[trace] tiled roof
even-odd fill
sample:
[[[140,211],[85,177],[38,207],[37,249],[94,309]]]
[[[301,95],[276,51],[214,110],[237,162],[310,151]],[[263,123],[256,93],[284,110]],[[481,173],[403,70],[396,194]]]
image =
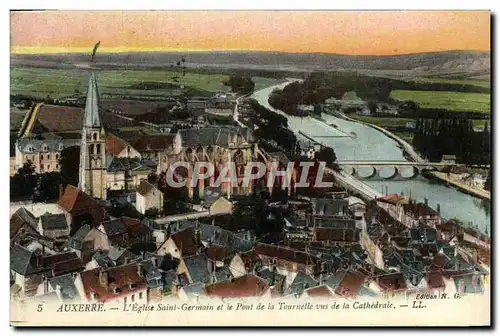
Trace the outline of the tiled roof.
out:
[[[127,232],[126,227],[122,218],[117,218],[115,219],[109,220],[102,223],[103,228],[104,232],[108,237],[111,236],[124,234]]]
[[[137,158],[127,158],[109,157],[111,161],[108,161],[108,157],[106,160],[107,164],[107,172],[118,172],[127,171],[136,172],[143,171],[148,172],[152,169],[141,164],[140,160]]]
[[[222,147],[228,147],[232,142],[234,136],[241,136],[245,141],[250,142],[254,140],[249,129],[231,126],[225,126],[223,127],[208,127],[200,129],[183,129],[179,131],[181,137],[182,145],[185,147],[210,146],[216,145]]]
[[[173,241],[179,250],[182,256],[188,256],[196,254],[200,246],[196,243],[195,239],[194,228],[189,228],[175,233],[170,236]]]
[[[85,239],[92,229],[89,225],[83,225],[68,241],[65,245],[66,247],[73,248],[77,250],[78,250],[82,249],[83,245],[83,243]]]
[[[65,106],[49,105],[40,103],[36,117],[37,124],[43,128],[47,132],[56,132],[79,131],[82,129],[83,114],[83,110],[80,108]]]
[[[118,267],[110,268],[104,271],[98,268],[82,272],[80,275],[83,283],[84,294],[88,300],[91,300],[91,293],[96,294],[96,299],[100,302],[105,302],[115,300],[125,296],[130,296],[132,293],[145,290],[147,286],[145,279],[139,274],[139,269],[140,265],[134,263]],[[100,272],[108,272],[103,274],[107,275],[107,283],[105,280],[106,276],[100,276]]]
[[[363,285],[368,276],[355,271],[346,273],[339,284],[335,289],[336,294],[344,297],[348,297],[355,298],[362,285]]]
[[[55,289],[60,291],[61,297],[63,301],[71,301],[79,299],[79,294],[74,282],[74,278],[71,274],[61,275],[62,276],[55,277],[49,280],[50,285]]]
[[[37,262],[37,255],[34,253],[17,244],[10,247],[10,269],[22,275],[26,276],[35,273],[39,270],[41,266],[39,262]]]
[[[377,200],[382,202],[394,204],[408,204],[408,200],[405,197],[398,194],[393,194],[385,196],[384,196],[377,198]]]
[[[344,213],[347,212],[349,203],[348,200],[340,199],[326,199],[312,198],[313,212],[314,215],[336,215],[342,212]]]
[[[256,254],[253,250],[247,252],[239,253],[239,255],[243,262],[247,271],[252,270],[253,270],[255,264],[259,263],[261,260],[257,253]]]
[[[403,205],[404,212],[416,218],[428,216],[435,216],[439,215],[439,213],[427,205],[422,203],[410,203],[412,204],[407,204]]]
[[[240,277],[209,285],[205,287],[205,292],[209,297],[228,298],[259,297],[262,296],[269,288],[263,279],[251,274],[247,274]]]
[[[185,265],[191,279],[191,282],[194,283],[200,282],[201,283],[207,283],[210,281],[209,264],[207,258],[204,254],[200,254],[196,255],[193,255],[182,259]]]
[[[253,250],[259,255],[263,255],[268,257],[275,258],[306,265],[314,265],[318,260],[318,258],[305,252],[295,250],[287,248],[264,244],[258,244]]]
[[[428,287],[435,289],[438,288],[444,288],[445,286],[443,276],[441,272],[428,272],[426,276],[426,280]]]
[[[41,222],[43,230],[59,230],[68,229],[69,227],[65,214],[52,214],[46,213],[40,217]]]
[[[138,137],[134,137],[130,142],[133,148],[140,152],[155,151],[165,151],[173,148],[175,138],[175,134],[162,134],[158,135],[142,135]]]
[[[314,228],[313,232],[315,241],[335,241],[350,242],[354,242],[359,241],[359,230],[338,229],[334,228],[328,228],[322,227],[324,228]]]
[[[93,208],[98,209],[104,213],[102,208],[97,201],[96,201],[90,196],[79,189],[71,185],[68,185],[59,199],[58,203],[62,208],[68,212],[70,212],[75,209],[83,209]]]
[[[113,134],[108,133],[107,135],[106,133],[106,154],[113,156],[116,156],[120,154],[128,145],[128,143],[124,140],[120,138]]]
[[[208,246],[207,247],[204,252],[208,259],[218,261],[224,261],[224,259],[230,256],[231,252],[227,247],[213,244],[212,244]]]
[[[54,139],[38,140],[25,138],[17,139],[16,146],[22,153],[27,154],[39,153],[50,152],[59,152],[66,148],[77,146],[81,146],[81,140],[75,139],[62,139],[52,140]]]
[[[23,207],[21,207],[11,216],[10,221],[10,238],[13,238],[21,228],[24,225],[28,225],[34,229],[36,229],[38,222],[35,216]]]
[[[375,280],[379,286],[380,286],[383,291],[399,291],[406,290],[407,288],[405,279],[403,274],[401,273],[394,273],[390,274],[380,275],[375,278]]]
[[[142,180],[136,190],[140,195],[145,196],[150,192],[155,189],[157,188],[146,180]]]
[[[322,285],[317,287],[307,289],[304,291],[304,295],[306,295],[309,297],[333,297],[334,295],[330,289],[326,285]]]

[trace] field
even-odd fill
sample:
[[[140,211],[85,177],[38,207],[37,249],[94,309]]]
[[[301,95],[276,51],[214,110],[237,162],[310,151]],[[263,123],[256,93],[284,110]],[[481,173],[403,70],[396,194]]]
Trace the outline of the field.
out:
[[[402,101],[411,100],[417,103],[423,108],[427,108],[446,109],[450,111],[465,112],[476,112],[486,114],[490,114],[490,94],[437,91],[419,91],[397,90],[391,91],[391,98]]]
[[[462,80],[449,79],[433,78],[420,77],[416,78],[406,78],[407,82],[408,81],[427,83],[444,83],[457,84],[470,85],[488,88],[490,88],[490,84],[491,84],[489,80],[470,80],[466,79]]]
[[[101,95],[140,96],[157,96],[178,94],[186,90],[194,90],[205,92],[228,91],[229,87],[223,86],[223,82],[229,78],[225,75],[211,75],[207,74],[187,73],[184,77],[181,72],[174,71],[152,70],[134,70],[130,71],[101,71],[97,72],[98,84]],[[40,98],[60,98],[85,94],[87,89],[89,74],[89,70],[73,69],[14,68],[11,68],[11,94],[31,95]],[[149,87],[141,88],[138,84],[149,83]]]

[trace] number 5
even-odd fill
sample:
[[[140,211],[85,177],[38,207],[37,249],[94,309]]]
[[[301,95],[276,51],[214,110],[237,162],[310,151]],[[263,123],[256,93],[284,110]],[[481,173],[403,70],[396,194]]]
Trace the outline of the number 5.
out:
[[[43,305],[41,304],[39,304],[37,310],[37,312],[41,312],[43,309]]]

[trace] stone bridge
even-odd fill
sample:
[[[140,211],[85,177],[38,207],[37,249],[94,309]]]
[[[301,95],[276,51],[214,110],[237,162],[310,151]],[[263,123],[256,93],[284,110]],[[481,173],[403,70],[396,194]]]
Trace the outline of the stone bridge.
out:
[[[339,161],[338,163],[341,168],[345,171],[358,179],[383,180],[406,180],[415,178],[424,171],[442,171],[452,167],[465,166],[465,165],[448,162],[422,162],[400,161]],[[392,168],[392,173],[388,176],[381,176],[381,171],[387,167]],[[364,176],[359,174],[360,168],[371,168],[371,173]],[[408,176],[403,175],[401,171],[405,168],[412,168],[412,173]],[[407,172],[409,169],[405,169]]]

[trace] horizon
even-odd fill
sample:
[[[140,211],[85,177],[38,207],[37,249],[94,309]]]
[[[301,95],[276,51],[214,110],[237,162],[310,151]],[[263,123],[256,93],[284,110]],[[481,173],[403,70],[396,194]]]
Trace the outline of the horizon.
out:
[[[102,41],[101,50],[111,53],[126,52],[208,52],[213,51],[270,52],[349,55],[358,56],[384,56],[414,54],[456,50],[490,51],[490,11],[484,11],[18,11],[11,13],[11,54],[26,54],[76,53],[90,50],[97,41]]]
[[[373,54],[345,54],[321,52],[295,52],[268,50],[251,50],[229,49],[224,50],[220,49],[187,49],[183,50],[165,49],[133,49],[125,50],[122,48],[99,48],[98,54],[103,55],[137,53],[135,54],[144,53],[159,53],[171,54],[194,53],[255,53],[282,54],[338,56],[369,57],[391,57],[406,56],[428,54],[459,53],[485,53],[490,54],[492,50],[466,49],[457,49],[443,50],[427,51],[396,54],[381,54],[377,55]],[[81,48],[65,49],[58,51],[53,51],[37,52],[28,47],[18,47],[16,51],[10,51],[10,55],[31,55],[35,56],[40,55],[82,55],[91,54],[93,48]],[[36,46],[35,49],[40,50]]]

